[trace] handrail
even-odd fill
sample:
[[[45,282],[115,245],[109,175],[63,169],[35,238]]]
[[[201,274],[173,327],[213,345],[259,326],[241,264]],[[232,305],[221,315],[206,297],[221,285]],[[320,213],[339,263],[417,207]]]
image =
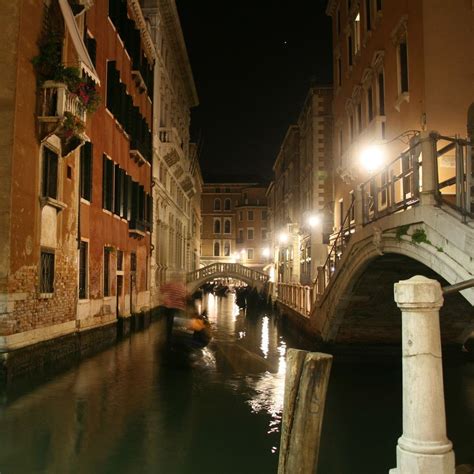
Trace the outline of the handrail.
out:
[[[442,289],[444,295],[449,294],[466,289],[473,287],[474,287],[474,278],[462,282],[444,287]]]
[[[198,281],[202,278],[207,278],[218,274],[233,273],[244,277],[251,280],[266,283],[270,277],[264,273],[254,269],[250,268],[238,263],[216,262],[201,268],[187,273],[186,278],[188,282]]]

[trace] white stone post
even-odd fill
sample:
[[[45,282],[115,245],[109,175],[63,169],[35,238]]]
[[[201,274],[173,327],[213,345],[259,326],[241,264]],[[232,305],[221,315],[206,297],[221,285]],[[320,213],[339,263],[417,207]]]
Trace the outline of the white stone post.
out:
[[[402,355],[403,377],[403,435],[398,439],[397,452],[397,467],[389,472],[393,474],[455,474],[455,461],[452,446],[446,435],[446,418],[445,413],[439,314],[439,310],[443,303],[442,291],[439,282],[419,275],[395,284],[395,300],[402,312]]]

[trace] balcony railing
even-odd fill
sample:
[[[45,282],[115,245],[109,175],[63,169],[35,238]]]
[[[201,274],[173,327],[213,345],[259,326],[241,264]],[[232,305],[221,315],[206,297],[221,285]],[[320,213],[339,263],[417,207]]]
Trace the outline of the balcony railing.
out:
[[[59,83],[51,81],[46,81],[43,85],[40,92],[38,119],[42,122],[50,122],[61,119],[65,116],[65,113],[70,113],[85,124],[86,120],[86,111],[83,105],[77,95],[73,94],[69,91],[64,83]]]
[[[303,315],[309,317],[311,310],[313,298],[313,290],[310,286],[306,286],[298,284],[292,284],[278,283],[278,298],[282,303]]]

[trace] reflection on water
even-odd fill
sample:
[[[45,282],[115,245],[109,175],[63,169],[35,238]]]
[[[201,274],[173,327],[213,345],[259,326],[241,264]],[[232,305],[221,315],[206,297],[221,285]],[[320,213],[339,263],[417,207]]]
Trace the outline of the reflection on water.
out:
[[[272,473],[276,472],[286,366],[285,359],[288,341],[278,329],[271,314],[249,315],[239,312],[230,295],[226,298],[209,297],[202,303],[214,328],[214,339],[192,371],[174,368],[163,363],[157,345],[162,329],[159,323],[104,352],[83,362],[68,372],[27,390],[25,394],[0,407],[0,470],[2,474],[25,473],[138,473],[195,474]],[[386,472],[395,465],[395,445],[401,430],[401,375],[399,358],[383,365],[369,365],[354,361],[340,362],[336,359],[332,370],[325,413],[319,470],[320,474],[371,473]],[[466,364],[446,368],[448,429],[455,446],[458,462],[473,462],[474,445],[471,430],[474,413],[474,366]]]

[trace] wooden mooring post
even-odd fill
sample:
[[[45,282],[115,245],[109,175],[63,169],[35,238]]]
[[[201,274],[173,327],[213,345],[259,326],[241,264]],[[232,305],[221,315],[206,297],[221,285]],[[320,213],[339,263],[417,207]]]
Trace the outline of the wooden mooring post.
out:
[[[317,467],[322,424],[328,383],[332,362],[332,356],[328,354],[309,352],[301,350],[289,349],[287,355],[287,368],[285,380],[285,390],[279,461],[278,474],[313,474],[317,472]]]

